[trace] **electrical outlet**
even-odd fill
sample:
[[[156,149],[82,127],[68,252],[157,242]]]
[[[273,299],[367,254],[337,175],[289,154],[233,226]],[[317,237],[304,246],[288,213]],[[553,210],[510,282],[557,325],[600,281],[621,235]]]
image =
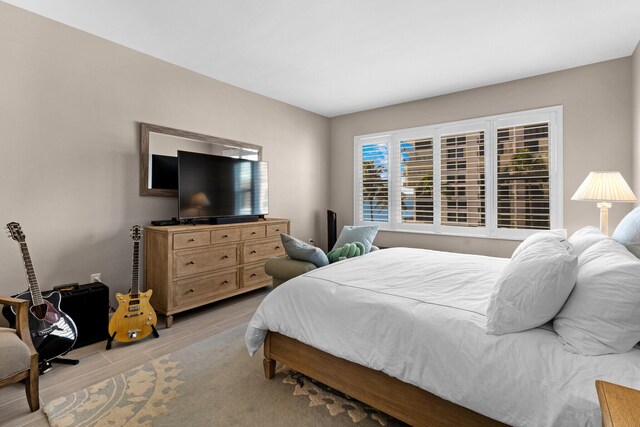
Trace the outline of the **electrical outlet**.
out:
[[[90,281],[91,283],[96,282],[101,282],[101,273],[95,273],[90,275]]]

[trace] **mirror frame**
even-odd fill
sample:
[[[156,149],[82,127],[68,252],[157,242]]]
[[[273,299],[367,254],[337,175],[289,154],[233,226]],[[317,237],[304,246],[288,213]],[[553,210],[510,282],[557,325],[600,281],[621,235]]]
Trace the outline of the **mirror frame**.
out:
[[[179,137],[227,147],[237,147],[237,148],[257,150],[258,154],[258,159],[262,160],[262,146],[191,132],[168,127],[144,123],[140,123],[140,196],[158,196],[177,197],[179,191],[171,189],[160,189],[148,188],[149,170],[149,141],[151,132]]]

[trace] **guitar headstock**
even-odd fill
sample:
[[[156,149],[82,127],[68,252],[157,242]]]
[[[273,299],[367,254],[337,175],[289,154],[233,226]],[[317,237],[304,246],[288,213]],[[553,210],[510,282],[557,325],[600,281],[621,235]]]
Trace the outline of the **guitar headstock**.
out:
[[[11,222],[6,225],[6,229],[8,233],[9,237],[18,242],[23,243],[25,242],[25,236],[23,232],[19,223],[15,222]]]
[[[142,227],[138,225],[134,225],[130,230],[130,234],[131,238],[135,241],[139,241],[141,239],[142,233]]]

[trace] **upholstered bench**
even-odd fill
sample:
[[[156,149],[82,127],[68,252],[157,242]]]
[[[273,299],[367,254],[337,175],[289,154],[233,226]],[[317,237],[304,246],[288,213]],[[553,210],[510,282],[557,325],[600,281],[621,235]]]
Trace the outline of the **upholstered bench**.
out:
[[[273,278],[273,286],[274,288],[287,281],[288,280],[313,270],[317,268],[314,264],[310,262],[290,259],[289,257],[272,257],[267,260],[265,264],[265,272]]]

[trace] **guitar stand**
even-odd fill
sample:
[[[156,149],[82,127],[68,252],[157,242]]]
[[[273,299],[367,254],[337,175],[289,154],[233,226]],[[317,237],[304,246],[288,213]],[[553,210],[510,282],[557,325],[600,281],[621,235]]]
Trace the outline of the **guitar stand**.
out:
[[[80,361],[77,359],[73,359],[58,357],[53,359],[39,364],[39,374],[42,375],[50,371],[53,367],[52,363],[57,363],[69,365],[77,365]]]
[[[112,334],[112,335],[108,337],[106,346],[106,350],[110,350],[113,342],[117,333],[117,331]],[[156,328],[155,329],[155,325],[151,325],[152,329],[152,333],[155,338],[159,338],[159,334]]]

